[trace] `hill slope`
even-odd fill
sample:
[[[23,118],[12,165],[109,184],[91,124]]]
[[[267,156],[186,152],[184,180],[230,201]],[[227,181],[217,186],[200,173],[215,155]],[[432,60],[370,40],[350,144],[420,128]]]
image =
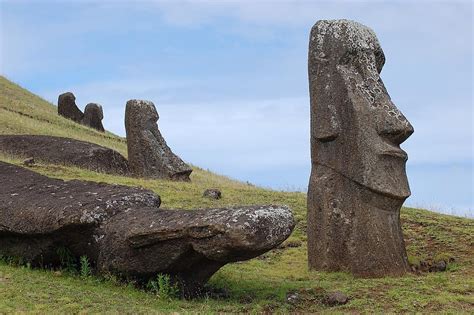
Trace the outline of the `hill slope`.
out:
[[[308,272],[306,257],[306,194],[300,193],[280,192],[262,189],[202,170],[195,166],[191,183],[181,183],[158,180],[145,180],[102,174],[59,165],[36,165],[35,171],[53,177],[65,179],[80,179],[144,187],[153,190],[163,198],[163,208],[188,209],[240,204],[275,203],[286,204],[292,207],[298,222],[293,235],[279,248],[250,261],[226,265],[210,281],[212,287],[225,289],[230,296],[223,299],[206,299],[190,301],[160,299],[152,294],[118,282],[112,278],[106,279],[91,277],[85,279],[62,272],[45,271],[13,266],[4,262],[0,262],[0,313],[16,311],[31,311],[42,312],[53,309],[60,312],[137,312],[176,311],[180,312],[195,311],[205,312],[292,311],[316,312],[320,311],[357,312],[474,312],[474,282],[473,278],[474,246],[474,220],[443,215],[417,209],[402,208],[402,219],[405,238],[410,259],[414,263],[423,260],[455,259],[448,266],[448,272],[438,273],[411,274],[402,278],[354,279],[350,274],[338,273]],[[56,113],[56,107],[0,76],[0,134],[38,134],[64,136],[92,142],[115,149],[125,155],[127,150],[125,140],[110,133],[103,134],[60,117]],[[349,304],[331,308],[322,304],[322,295],[335,290],[343,291],[351,297]],[[216,186],[223,191],[223,199],[216,201],[202,198],[203,189]],[[20,160],[12,156],[0,156],[0,160],[20,164]],[[298,291],[298,300],[289,304],[286,295]]]

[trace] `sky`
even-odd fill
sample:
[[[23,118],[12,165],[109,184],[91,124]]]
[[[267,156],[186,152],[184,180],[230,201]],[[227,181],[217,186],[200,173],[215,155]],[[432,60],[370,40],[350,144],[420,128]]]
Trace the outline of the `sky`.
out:
[[[17,1],[0,0],[0,73],[56,105],[58,94],[72,90],[81,109],[90,101],[103,105],[105,128],[124,137],[124,113],[126,101],[133,98],[153,101],[160,116],[159,127],[172,150],[187,162],[233,178],[273,189],[306,191],[310,170],[309,125],[309,102],[307,60],[309,31],[316,21],[323,19],[351,19],[370,26],[376,33],[387,58],[381,76],[393,101],[414,126],[415,132],[401,147],[410,154],[407,169],[412,195],[404,204],[462,216],[474,216],[473,114],[473,5],[471,1],[180,1]]]

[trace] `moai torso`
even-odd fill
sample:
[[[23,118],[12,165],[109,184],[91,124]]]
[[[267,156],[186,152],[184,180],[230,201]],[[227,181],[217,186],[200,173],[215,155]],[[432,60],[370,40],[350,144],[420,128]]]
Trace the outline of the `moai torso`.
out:
[[[339,271],[344,270],[363,276],[402,275],[407,269],[407,259],[399,217],[400,209],[404,201],[410,194],[405,168],[407,156],[400,146],[413,132],[413,128],[392,102],[379,75],[385,61],[384,54],[373,31],[365,26],[352,21],[342,20],[320,21],[311,29],[308,60],[309,81],[311,104],[311,152],[312,168],[308,191],[308,256],[310,269]]]

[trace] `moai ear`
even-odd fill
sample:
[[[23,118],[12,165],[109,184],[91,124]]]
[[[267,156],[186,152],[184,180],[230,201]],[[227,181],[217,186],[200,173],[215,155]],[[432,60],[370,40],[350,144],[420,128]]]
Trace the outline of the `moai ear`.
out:
[[[338,114],[335,105],[331,104],[324,106],[316,106],[316,112],[314,113],[317,118],[318,123],[314,123],[314,131],[313,136],[317,139],[322,142],[329,142],[335,140],[339,136],[340,130],[340,124]]]

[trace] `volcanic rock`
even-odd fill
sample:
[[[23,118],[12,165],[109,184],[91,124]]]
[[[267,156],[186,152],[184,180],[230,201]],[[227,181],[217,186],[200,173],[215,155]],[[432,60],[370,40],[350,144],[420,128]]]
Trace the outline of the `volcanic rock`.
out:
[[[446,261],[443,260],[435,262],[432,266],[429,267],[429,271],[432,272],[442,272],[446,271],[447,267],[447,265]]]
[[[251,206],[189,211],[181,210],[159,210],[160,198],[150,191],[137,188],[75,180],[65,181],[50,178],[11,164],[0,162],[0,176],[2,180],[0,193],[0,255],[22,257],[33,265],[54,266],[60,264],[57,248],[66,248],[76,258],[86,255],[94,268],[101,272],[111,273],[144,283],[159,273],[171,274],[173,280],[179,283],[185,295],[190,296],[199,293],[204,283],[221,267],[227,263],[251,259],[279,245],[291,234],[295,224],[291,210],[285,206]]]
[[[37,161],[53,164],[70,165],[95,171],[113,174],[128,175],[128,161],[119,153],[111,149],[87,142],[66,138],[49,136],[33,135],[0,135],[0,152],[6,153],[21,157],[30,157]]]
[[[94,103],[90,103],[85,106],[84,116],[81,122],[83,124],[90,127],[102,132],[106,131],[105,130],[102,124],[103,114],[103,110],[101,105]]]
[[[404,274],[409,269],[399,216],[401,206],[410,193],[405,167],[408,155],[399,147],[413,132],[413,127],[393,103],[380,77],[380,73],[385,61],[385,56],[374,32],[364,25],[348,20],[323,20],[316,23],[311,31],[309,47],[308,63],[311,109],[311,155],[312,167],[308,190],[308,257],[310,269],[333,271],[349,271],[358,276],[372,277]]]
[[[129,165],[132,173],[136,176],[150,178],[160,178],[176,180],[189,181],[189,176],[193,170],[187,165],[176,155],[171,150],[166,143],[158,128],[157,122],[159,117],[153,102],[141,100],[129,100],[126,105],[125,122],[127,140]]]
[[[324,301],[325,303],[326,304],[330,306],[342,305],[346,304],[349,300],[348,296],[341,292],[337,291],[335,292],[329,293],[326,297]]]
[[[79,123],[81,122],[84,116],[82,112],[77,106],[75,102],[75,98],[74,94],[70,92],[67,92],[60,95],[59,94],[58,101],[58,114],[64,117]]]
[[[222,194],[220,190],[218,189],[206,189],[203,194],[203,197],[208,197],[206,198],[214,199],[216,200],[221,199]]]

